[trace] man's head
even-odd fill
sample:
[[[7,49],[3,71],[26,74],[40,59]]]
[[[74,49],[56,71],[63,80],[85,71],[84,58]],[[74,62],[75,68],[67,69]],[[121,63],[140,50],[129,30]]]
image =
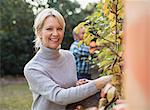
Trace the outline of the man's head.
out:
[[[78,40],[76,41],[82,40],[85,32],[85,28],[83,23],[81,23],[73,29],[73,34],[74,40]]]

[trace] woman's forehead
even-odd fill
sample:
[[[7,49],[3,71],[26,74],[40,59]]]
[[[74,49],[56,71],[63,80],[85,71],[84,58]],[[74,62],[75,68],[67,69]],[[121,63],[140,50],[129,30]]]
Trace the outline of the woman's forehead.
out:
[[[53,16],[48,16],[44,21],[44,26],[61,26],[57,18]]]

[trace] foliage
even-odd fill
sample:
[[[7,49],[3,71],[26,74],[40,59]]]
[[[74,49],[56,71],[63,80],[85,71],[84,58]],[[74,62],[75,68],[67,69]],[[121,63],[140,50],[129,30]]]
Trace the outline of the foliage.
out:
[[[92,59],[94,65],[98,66],[100,72],[100,76],[109,75],[113,75],[112,85],[113,84],[116,88],[119,98],[124,94],[120,94],[122,93],[122,87],[123,67],[123,55],[122,57],[123,51],[123,5],[122,0],[103,0],[97,4],[97,8],[95,12],[90,16],[87,17],[85,23],[84,21],[85,25],[86,28],[83,41],[80,41],[87,45],[91,46],[91,42],[93,46],[93,41],[95,44],[95,46],[90,49],[94,48],[94,52],[90,58],[88,59]]]
[[[14,76],[15,75],[20,75],[22,72],[25,64],[32,56],[32,47],[33,47],[32,43],[33,37],[33,33],[32,29],[33,21],[34,16],[32,11],[28,4],[25,1],[21,0],[15,0],[17,1],[11,0],[1,0],[0,3],[0,8],[1,12],[0,16],[1,20],[0,33],[1,50],[0,48],[1,60],[1,73],[0,71],[1,76],[10,74]]]

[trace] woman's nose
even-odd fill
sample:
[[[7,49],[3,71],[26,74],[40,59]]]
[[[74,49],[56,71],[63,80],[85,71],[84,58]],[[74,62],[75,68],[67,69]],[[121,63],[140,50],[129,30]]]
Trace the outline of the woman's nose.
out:
[[[57,29],[54,29],[52,33],[52,35],[57,36],[58,34],[58,33]]]

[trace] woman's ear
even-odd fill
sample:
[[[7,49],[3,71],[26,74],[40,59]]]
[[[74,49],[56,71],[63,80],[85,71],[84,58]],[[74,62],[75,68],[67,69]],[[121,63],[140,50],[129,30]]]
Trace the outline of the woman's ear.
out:
[[[37,35],[40,39],[42,39],[42,35],[41,31],[39,31],[38,30]]]

